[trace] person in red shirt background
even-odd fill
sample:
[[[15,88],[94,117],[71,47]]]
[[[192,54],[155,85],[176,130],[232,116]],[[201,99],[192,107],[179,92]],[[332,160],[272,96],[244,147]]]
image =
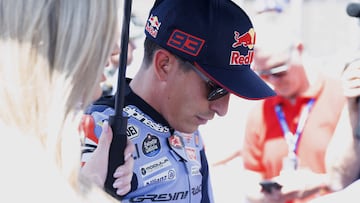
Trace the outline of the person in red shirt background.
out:
[[[264,80],[271,84],[277,94],[277,96],[259,102],[250,113],[246,125],[245,136],[242,153],[244,168],[248,183],[245,192],[247,201],[253,203],[258,202],[291,203],[306,202],[316,196],[331,192],[329,188],[329,179],[326,174],[324,156],[329,142],[336,127],[345,99],[342,93],[341,80],[317,72],[314,65],[307,64],[305,60],[305,48],[300,39],[294,24],[285,13],[266,12],[257,16],[254,25],[257,35],[253,67]],[[271,181],[279,185],[267,191],[260,186],[260,181]]]

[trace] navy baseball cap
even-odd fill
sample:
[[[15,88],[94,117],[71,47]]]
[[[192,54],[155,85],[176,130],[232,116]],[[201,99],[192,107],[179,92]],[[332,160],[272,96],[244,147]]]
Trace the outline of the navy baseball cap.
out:
[[[165,49],[193,64],[205,75],[228,91],[238,96],[248,99],[261,99],[276,95],[275,93],[250,67],[254,54],[255,32],[252,24],[248,16],[240,7],[230,0],[156,0],[149,14],[145,27],[145,33],[147,37]]]

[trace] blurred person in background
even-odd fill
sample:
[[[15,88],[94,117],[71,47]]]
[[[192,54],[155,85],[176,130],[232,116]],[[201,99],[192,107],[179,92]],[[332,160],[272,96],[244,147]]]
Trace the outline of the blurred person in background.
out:
[[[338,121],[345,99],[342,93],[341,84],[339,78],[331,78],[317,71],[315,66],[306,57],[305,47],[301,40],[297,26],[287,12],[264,12],[254,17],[254,27],[257,32],[253,68],[261,77],[271,85],[277,94],[277,96],[260,101],[250,113],[246,125],[245,135],[242,152],[245,175],[248,182],[245,188],[245,194],[248,202],[285,203],[306,202],[313,197],[329,193],[329,180],[325,170],[325,153]]]
[[[347,98],[347,101],[342,113],[339,123],[332,140],[329,144],[326,156],[326,167],[331,179],[331,186],[335,192],[312,200],[311,203],[336,203],[340,202],[355,203],[359,202],[358,195],[360,191],[360,141],[359,120],[360,122],[359,113],[360,79],[360,53],[358,53],[357,57],[346,64],[342,76],[343,89],[344,94]]]
[[[0,51],[2,55],[0,62],[0,106],[0,127],[3,131],[1,138],[3,145],[0,149],[2,167],[1,178],[2,202],[116,202],[113,198],[104,193],[102,189],[107,171],[108,150],[112,137],[112,130],[106,124],[103,129],[103,138],[99,142],[99,146],[86,168],[80,169],[80,149],[81,139],[78,128],[83,108],[95,99],[95,93],[100,87],[100,76],[107,59],[116,40],[115,35],[118,25],[118,0],[98,1],[74,0],[0,0]],[[132,175],[133,160],[129,158],[125,165],[119,167],[116,176],[117,180],[124,182],[123,188],[119,187],[119,191],[127,192],[129,182],[127,177]],[[134,149],[132,145],[128,145],[126,153],[131,154]],[[117,175],[120,171],[124,175]]]
[[[118,41],[115,45],[114,49],[112,52],[104,71],[104,79],[105,79],[102,84],[103,91],[102,95],[113,95],[116,93],[118,80],[119,65],[120,49],[120,41]],[[134,56],[133,55],[136,48],[136,40],[144,36],[144,32],[142,28],[144,27],[143,23],[140,22],[139,17],[138,17],[134,14],[132,14],[130,20],[129,40],[128,45],[127,62],[127,66],[129,66],[133,61]]]

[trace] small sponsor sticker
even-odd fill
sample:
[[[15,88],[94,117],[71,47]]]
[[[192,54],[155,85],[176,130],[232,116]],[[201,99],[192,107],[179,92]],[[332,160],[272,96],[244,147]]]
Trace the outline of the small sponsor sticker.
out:
[[[142,150],[143,154],[149,157],[153,157],[157,155],[160,151],[161,147],[159,138],[153,135],[149,134],[148,134],[146,138],[144,140],[142,144]]]
[[[162,157],[162,158],[156,160],[152,162],[146,164],[140,167],[142,177],[145,177],[154,173],[158,171],[167,167],[171,166],[171,164],[170,160],[166,157]]]

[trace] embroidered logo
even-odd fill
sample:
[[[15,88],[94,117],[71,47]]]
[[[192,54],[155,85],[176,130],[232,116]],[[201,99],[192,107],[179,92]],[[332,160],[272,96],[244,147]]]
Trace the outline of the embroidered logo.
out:
[[[229,64],[232,65],[250,65],[252,62],[254,55],[253,49],[255,44],[256,34],[253,28],[250,28],[249,31],[241,35],[238,31],[234,31],[234,38],[235,42],[232,44],[232,48],[237,48],[242,46],[249,49],[246,55],[239,53],[241,52],[236,50],[231,51],[230,60]]]
[[[145,155],[149,157],[153,157],[159,153],[161,148],[160,142],[159,138],[153,135],[150,134],[149,133],[143,142],[142,145],[142,150],[144,154]]]
[[[194,36],[182,31],[175,29],[177,30],[174,30],[169,39],[167,43],[167,45],[187,54],[194,56],[197,56],[202,48],[205,42],[206,41],[202,39]]]
[[[160,23],[159,20],[157,16],[153,16],[152,13],[147,21],[147,25],[146,23],[145,29],[152,37],[156,38],[161,25],[161,21]]]

